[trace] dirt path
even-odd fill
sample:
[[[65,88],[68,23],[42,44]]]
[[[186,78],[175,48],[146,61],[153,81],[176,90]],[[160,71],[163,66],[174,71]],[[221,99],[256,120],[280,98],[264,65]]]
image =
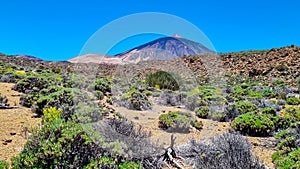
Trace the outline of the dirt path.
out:
[[[25,108],[19,104],[20,97],[20,93],[15,91],[11,90],[14,84],[6,83],[0,83],[0,92],[2,96],[6,96],[8,99],[8,103],[12,106],[16,106],[19,108],[13,109],[0,109],[0,134],[1,132],[0,139],[0,159],[9,162],[11,158],[19,154],[19,153],[23,148],[32,129],[38,127],[41,120],[37,118],[32,118],[32,113],[30,108]]]

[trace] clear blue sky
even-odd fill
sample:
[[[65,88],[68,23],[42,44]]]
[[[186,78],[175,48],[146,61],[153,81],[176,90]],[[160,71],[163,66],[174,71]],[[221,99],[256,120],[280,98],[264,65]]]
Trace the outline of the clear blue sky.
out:
[[[24,54],[31,55],[48,60],[65,60],[78,55],[81,49],[90,36],[100,28],[106,24],[114,20],[127,15],[140,12],[160,12],[167,13],[178,16],[187,20],[195,25],[204,32],[211,41],[218,52],[238,51],[256,49],[269,49],[275,47],[287,46],[291,44],[300,45],[300,14],[299,10],[300,2],[299,0],[229,0],[208,0],[204,1],[198,0],[91,0],[53,0],[49,1],[33,0],[1,0],[0,4],[1,8],[0,13],[0,52],[11,55],[18,54]]]

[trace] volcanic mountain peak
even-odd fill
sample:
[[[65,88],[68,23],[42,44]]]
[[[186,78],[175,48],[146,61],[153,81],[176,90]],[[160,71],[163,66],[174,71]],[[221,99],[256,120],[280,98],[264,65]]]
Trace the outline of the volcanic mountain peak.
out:
[[[136,63],[141,61],[150,60],[168,60],[174,58],[183,56],[187,56],[197,54],[211,53],[212,51],[201,44],[187,39],[181,38],[181,35],[176,34],[172,37],[163,37],[152,41],[134,48],[125,52],[118,54],[114,56],[108,56],[96,54],[89,54],[81,56],[76,57],[69,60],[69,62],[74,63],[96,63],[117,64]]]
[[[130,63],[134,63],[145,60],[166,60],[182,56],[187,56],[197,54],[209,53],[212,52],[212,51],[201,44],[193,41],[182,38],[181,37],[180,39],[178,34],[176,34],[177,37],[163,37],[137,47],[130,50],[126,52],[116,55],[117,56],[122,57],[122,61],[126,63],[128,62]]]

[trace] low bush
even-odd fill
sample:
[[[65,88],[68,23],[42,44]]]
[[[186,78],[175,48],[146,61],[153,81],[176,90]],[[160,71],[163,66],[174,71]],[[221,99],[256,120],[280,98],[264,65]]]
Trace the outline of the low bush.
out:
[[[282,112],[282,113],[285,117],[290,118],[294,120],[299,121],[300,119],[300,111],[299,107],[295,106],[291,106],[287,105],[286,107],[285,105],[285,108]]]
[[[220,112],[211,112],[213,113],[209,113],[211,114],[209,115],[212,120],[221,122],[225,122],[227,117],[228,116],[224,113]]]
[[[133,86],[122,96],[120,105],[123,106],[129,109],[136,110],[146,110],[151,109],[151,104],[147,97],[144,93],[144,92],[139,90],[136,86]]]
[[[35,132],[26,144],[22,152],[16,157],[12,160],[14,168],[18,169],[29,168],[81,168],[89,163],[93,159],[97,157],[103,155],[99,152],[106,152],[102,150],[96,145],[93,142],[83,131],[80,125],[75,123],[68,122],[64,122],[61,120],[56,120],[54,121],[45,123],[41,129]]]
[[[239,116],[232,121],[231,125],[234,130],[242,132],[244,134],[250,135],[253,136],[267,136],[271,134],[271,132],[275,130],[275,125],[268,115],[262,115],[251,113],[247,113]]]
[[[7,162],[0,160],[0,169],[9,169],[9,164]]]
[[[300,100],[298,98],[294,97],[290,97],[286,99],[287,103],[287,104],[292,105],[296,105],[300,104]]]
[[[234,104],[237,109],[241,114],[250,113],[258,113],[258,107],[252,103],[248,102],[238,101],[240,102],[237,102]]]
[[[179,132],[188,132],[191,125],[193,124],[194,120],[194,119],[191,114],[184,112],[168,112],[170,113],[160,115],[159,118],[160,127],[164,129],[168,129],[174,131],[172,130]]]
[[[283,169],[300,168],[300,162],[299,164],[300,158],[300,125],[299,123],[291,127],[276,134],[275,138],[279,139],[277,146],[278,151],[277,151],[272,155],[272,159],[275,164],[276,168],[281,169]]]
[[[195,109],[196,114],[199,118],[203,118],[206,119],[210,113],[209,107],[207,106],[203,106],[199,107]]]
[[[55,121],[61,118],[62,109],[58,109],[54,107],[50,107],[52,108],[44,108],[43,111],[43,121],[44,123],[51,122]]]
[[[180,87],[178,83],[174,77],[174,76],[167,72],[163,71],[157,71],[159,72],[152,73],[147,75],[146,79],[146,83],[150,86],[152,87],[156,87],[158,85],[160,89],[178,90],[179,90],[179,86]]]
[[[243,168],[247,169],[251,168],[260,169],[266,169],[266,167],[256,158],[251,150],[250,143],[244,138],[242,136],[235,133],[227,133],[220,135],[216,136],[211,139],[207,141],[202,141],[204,142],[192,140],[187,144],[178,146],[176,149],[177,154],[184,159],[184,162],[188,164],[194,168],[209,169],[220,169],[239,168]]]
[[[196,121],[193,123],[193,127],[194,127],[198,130],[199,130],[203,129],[203,125],[202,121]]]
[[[267,107],[262,109],[262,114],[267,114],[275,116],[276,114],[276,109],[274,108]]]

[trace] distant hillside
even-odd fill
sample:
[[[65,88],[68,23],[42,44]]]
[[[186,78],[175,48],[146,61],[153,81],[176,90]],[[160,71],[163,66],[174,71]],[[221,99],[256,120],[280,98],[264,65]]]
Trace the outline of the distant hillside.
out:
[[[23,55],[14,55],[16,56],[12,56],[12,57],[24,59],[28,60],[37,61],[44,61],[41,59],[33,56]]]
[[[121,63],[121,59],[118,57],[107,56],[98,54],[85,54],[87,55],[78,56],[73,58],[69,60],[68,61],[68,62],[73,63],[95,63],[99,64],[103,63],[110,64],[119,64]]]

